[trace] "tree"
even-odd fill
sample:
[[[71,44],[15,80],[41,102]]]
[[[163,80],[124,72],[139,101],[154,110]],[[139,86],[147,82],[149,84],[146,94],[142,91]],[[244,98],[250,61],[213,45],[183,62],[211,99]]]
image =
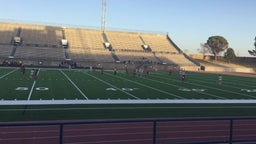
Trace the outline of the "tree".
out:
[[[224,58],[228,60],[229,63],[232,59],[236,58],[236,56],[234,50],[232,48],[228,48],[226,52],[224,54]]]
[[[210,48],[213,54],[214,54],[215,60],[217,60],[217,55],[222,51],[223,51],[228,48],[228,43],[226,39],[224,37],[220,36],[212,36],[208,38],[207,43],[207,44]]]
[[[256,38],[255,36],[255,40],[254,44],[255,50],[248,50],[249,54],[253,56],[256,56]]]
[[[200,53],[204,55],[206,54],[210,54],[211,52],[211,50],[207,44],[208,43],[201,43],[200,46],[202,48],[198,48],[197,51]]]

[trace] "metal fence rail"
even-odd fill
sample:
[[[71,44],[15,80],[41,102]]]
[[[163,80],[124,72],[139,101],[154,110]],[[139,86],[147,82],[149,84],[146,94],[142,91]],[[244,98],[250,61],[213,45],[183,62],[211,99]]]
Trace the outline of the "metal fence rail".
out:
[[[70,143],[86,143],[123,144],[131,143],[136,144],[150,144],[148,143],[157,144],[206,144],[227,143],[232,144],[256,142],[256,117],[229,117],[227,118],[194,118],[148,119],[109,120],[101,120],[79,121],[72,121],[66,122],[62,121],[50,122],[22,122],[0,123],[0,143],[9,143],[7,144],[24,143],[28,144],[37,143],[59,144]]]

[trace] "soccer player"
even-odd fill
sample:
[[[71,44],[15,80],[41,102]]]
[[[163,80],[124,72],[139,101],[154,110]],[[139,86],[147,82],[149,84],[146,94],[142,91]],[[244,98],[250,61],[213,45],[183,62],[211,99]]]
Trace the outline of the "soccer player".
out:
[[[33,74],[33,78],[36,80],[38,76],[38,69],[35,69]]]
[[[173,74],[172,73],[172,69],[169,69],[169,75]]]
[[[146,71],[146,72],[148,78],[150,74],[150,70],[148,68]]]
[[[24,76],[26,70],[24,65],[21,65],[20,68],[21,71]]]
[[[101,68],[101,74],[105,73],[104,72],[104,70],[102,66]]]
[[[25,66],[23,64],[22,69],[23,76],[25,74],[26,70]]]
[[[117,70],[115,66],[114,71],[114,75],[117,75]]]
[[[222,84],[222,75],[218,75],[218,83],[221,84]]]
[[[127,75],[128,73],[128,68],[126,64],[125,66],[125,71]]]
[[[34,69],[31,69],[30,74],[30,78],[33,78],[34,73]]]
[[[135,78],[136,77],[137,69],[134,69],[133,72],[133,78]]]
[[[184,82],[186,78],[185,73],[185,71],[182,71],[181,74],[181,81]]]

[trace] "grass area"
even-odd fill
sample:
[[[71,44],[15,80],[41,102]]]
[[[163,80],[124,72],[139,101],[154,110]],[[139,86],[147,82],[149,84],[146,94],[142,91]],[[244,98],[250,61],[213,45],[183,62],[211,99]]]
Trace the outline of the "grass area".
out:
[[[4,116],[0,118],[0,121],[22,121],[55,120],[101,119],[132,118],[187,117],[244,116],[256,116],[256,104],[176,104],[172,103],[166,104],[158,104],[157,100],[226,100],[256,100],[256,77],[251,77],[228,75],[223,75],[223,80],[221,83],[217,80],[218,74],[196,73],[186,73],[186,82],[181,82],[178,72],[170,75],[167,73],[154,72],[147,76],[145,75],[134,77],[132,73],[127,74],[121,71],[116,75],[111,71],[105,71],[103,75],[99,71],[92,72],[84,70],[71,70],[45,69],[39,69],[36,81],[30,75],[31,69],[27,69],[24,75],[18,69],[0,68],[0,103],[5,104],[8,100],[10,105],[0,105],[0,114]],[[153,104],[82,104],[44,105],[12,105],[10,101],[22,101],[46,100],[79,100],[83,101],[92,100],[146,100],[157,101]]]

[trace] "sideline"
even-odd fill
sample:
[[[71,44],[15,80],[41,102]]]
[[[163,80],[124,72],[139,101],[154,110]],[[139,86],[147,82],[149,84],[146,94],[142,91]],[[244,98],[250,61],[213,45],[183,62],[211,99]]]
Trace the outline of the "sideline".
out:
[[[213,100],[206,99],[208,100],[202,99],[155,99],[146,99],[134,100],[136,99],[130,100],[132,99],[128,100],[124,100],[77,100],[28,100],[30,101],[24,100],[0,100],[0,105],[59,105],[78,104],[256,104],[256,100],[254,99],[243,99],[227,100],[211,99]]]

